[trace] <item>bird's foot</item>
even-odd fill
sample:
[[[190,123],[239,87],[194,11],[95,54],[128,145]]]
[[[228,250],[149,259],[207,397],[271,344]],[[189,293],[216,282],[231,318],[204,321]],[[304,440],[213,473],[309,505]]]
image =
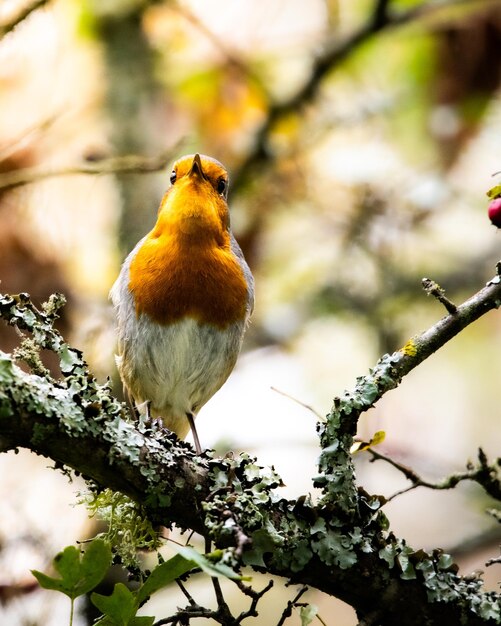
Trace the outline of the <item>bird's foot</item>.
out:
[[[156,417],[151,419],[150,419],[149,423],[152,430],[166,430],[166,427],[164,426],[163,419],[162,417]]]
[[[192,412],[187,412],[186,414],[193,436],[196,451],[197,455],[202,455],[202,449],[200,443],[195,425],[195,417]]]

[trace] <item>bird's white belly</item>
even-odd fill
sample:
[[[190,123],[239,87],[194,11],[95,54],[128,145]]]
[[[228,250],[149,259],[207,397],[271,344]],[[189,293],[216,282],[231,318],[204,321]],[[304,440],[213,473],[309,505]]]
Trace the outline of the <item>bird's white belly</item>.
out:
[[[138,405],[149,402],[151,416],[162,418],[164,425],[182,438],[190,431],[186,413],[196,413],[225,382],[234,366],[240,349],[243,331],[243,323],[237,323],[223,330],[214,327],[189,318],[164,326],[152,322],[147,316],[141,315],[129,329],[122,342],[120,355],[117,362],[124,381]]]

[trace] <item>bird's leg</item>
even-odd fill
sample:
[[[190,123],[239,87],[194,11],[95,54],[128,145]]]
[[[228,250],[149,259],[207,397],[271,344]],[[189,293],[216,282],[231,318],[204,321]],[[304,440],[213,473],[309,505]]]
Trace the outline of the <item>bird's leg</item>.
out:
[[[193,435],[195,446],[196,451],[198,455],[201,455],[202,451],[202,450],[196,429],[195,425],[195,421],[193,413],[187,411],[186,416],[187,418]]]
[[[155,426],[161,429],[164,429],[163,421],[162,417],[158,417],[154,418],[151,416],[151,404],[153,403],[149,400],[145,402],[145,424],[150,425],[153,429]]]

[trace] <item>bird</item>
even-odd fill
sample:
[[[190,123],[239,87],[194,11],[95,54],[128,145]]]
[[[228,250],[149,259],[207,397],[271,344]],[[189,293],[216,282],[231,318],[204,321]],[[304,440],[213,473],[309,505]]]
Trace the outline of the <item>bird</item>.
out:
[[[228,174],[224,166],[213,157],[197,154],[180,157],[174,164],[170,178],[171,184],[161,201],[155,225],[137,244],[125,260],[110,293],[115,312],[117,335],[116,363],[126,394],[136,408],[139,418],[149,422],[157,420],[181,439],[185,439],[191,428],[197,454],[201,454],[202,450],[195,425],[195,419],[199,411],[225,382],[235,366],[254,305],[254,279],[242,252],[231,230],[228,203]]]

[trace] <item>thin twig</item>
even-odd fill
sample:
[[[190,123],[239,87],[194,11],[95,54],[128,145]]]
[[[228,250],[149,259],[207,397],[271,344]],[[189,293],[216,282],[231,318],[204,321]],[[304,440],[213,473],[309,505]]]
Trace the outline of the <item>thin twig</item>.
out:
[[[382,460],[386,462],[391,465],[398,470],[409,480],[413,483],[413,489],[415,485],[416,486],[421,486],[422,480],[418,474],[411,468],[403,464],[398,462],[391,458],[369,447],[366,451],[371,454],[372,458],[371,462],[378,460]]]
[[[192,607],[196,607],[200,606],[198,604],[193,598],[184,585],[180,579],[176,579],[175,583],[176,582],[183,594],[187,599],[189,603]]]
[[[239,624],[249,617],[258,617],[257,609],[257,605],[259,601],[273,586],[273,580],[270,580],[268,583],[261,591],[257,592],[250,587],[244,584],[240,581],[236,580],[234,581],[240,590],[246,595],[252,598],[252,602],[248,610],[241,612],[236,621]]]
[[[222,591],[221,586],[217,577],[213,577],[211,578],[213,585],[214,589],[217,603],[219,608],[221,609],[221,607],[228,608],[223,595]]]
[[[0,24],[0,40],[6,35],[13,30],[30,15],[37,10],[47,4],[50,0],[35,0],[32,4],[27,6],[16,15],[9,21],[2,24]]]
[[[293,401],[313,413],[318,420],[324,422],[326,418],[314,409],[312,406],[307,404],[287,393],[271,385],[270,389],[289,399]]]
[[[317,613],[316,617],[318,621],[323,625],[321,626],[327,626],[327,624],[319,614]]]
[[[224,598],[220,583],[217,577],[211,577],[211,581],[213,586],[216,598],[218,609],[216,613],[217,616],[216,621],[222,620],[220,623],[229,625],[237,623],[229,608],[229,607]],[[208,553],[211,551],[211,539],[207,537],[205,539],[205,552]]]
[[[487,457],[481,448],[478,452],[479,464],[476,466],[469,464],[466,472],[453,474],[435,483],[425,480],[412,469],[407,466],[392,459],[371,448],[367,450],[372,456],[372,461],[377,460],[383,460],[401,472],[413,484],[396,492],[387,498],[387,502],[418,487],[425,487],[434,490],[446,490],[454,488],[459,483],[468,480],[476,482],[485,489],[486,492],[497,500],[501,500],[501,479],[498,475],[500,471],[501,463],[500,459],[491,465],[488,464]]]
[[[498,557],[489,559],[485,564],[488,567],[494,564],[501,564],[501,556]]]
[[[354,389],[345,391],[340,397],[335,398],[333,410],[336,414],[343,432],[355,434],[359,416],[376,404],[381,397],[398,386],[404,377],[468,326],[490,311],[499,308],[501,300],[501,278],[495,275],[483,288],[457,307],[456,314],[445,316],[425,331],[413,337],[400,349],[389,355],[384,355],[371,370],[369,374],[358,378]],[[328,446],[333,442],[326,438],[321,445]],[[363,393],[368,396],[366,401],[360,402]]]
[[[64,112],[65,111],[59,111],[56,113],[52,114],[45,119],[23,130],[19,136],[15,137],[4,144],[0,145],[0,162],[7,160],[14,154],[22,150],[23,146],[29,143],[29,142],[34,143],[34,139],[40,134],[49,130],[55,123],[59,121]]]
[[[185,609],[180,609],[173,615],[155,622],[153,626],[163,626],[167,624],[175,624],[182,623],[180,624],[188,623],[191,618],[197,618],[213,619],[219,623],[225,624],[218,619],[218,614],[212,610],[201,607],[188,607]]]
[[[152,157],[137,155],[129,155],[113,157],[94,162],[71,166],[64,168],[54,168],[44,169],[37,167],[16,170],[0,174],[0,190],[11,190],[21,186],[38,182],[50,178],[65,176],[84,175],[101,175],[133,173],[153,173],[163,170],[172,161],[174,149],[172,148],[167,151]]]
[[[451,315],[457,313],[457,306],[446,297],[444,289],[434,281],[428,278],[423,278],[421,282],[423,287],[427,294],[432,296],[436,298],[446,309]]]
[[[299,600],[304,594],[308,590],[308,586],[303,586],[296,595],[292,601],[288,601],[287,605],[283,612],[277,625],[278,626],[283,626],[286,620],[292,615],[292,611],[294,607],[298,604]]]

